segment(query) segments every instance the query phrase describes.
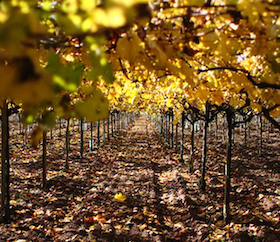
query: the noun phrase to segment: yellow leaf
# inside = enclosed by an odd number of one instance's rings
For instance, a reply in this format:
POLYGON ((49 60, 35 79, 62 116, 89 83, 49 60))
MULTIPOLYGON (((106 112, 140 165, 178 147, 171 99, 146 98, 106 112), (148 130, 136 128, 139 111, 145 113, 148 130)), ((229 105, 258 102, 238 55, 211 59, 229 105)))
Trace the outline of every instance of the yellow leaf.
POLYGON ((139 227, 141 229, 139 230, 144 230, 147 226, 148 225, 144 224, 139 227))
POLYGON ((166 107, 168 107, 168 108, 172 106, 172 102, 173 100, 169 98, 168 100, 167 98, 166 107))
POLYGON ((96 90, 92 96, 84 101, 78 101, 74 106, 75 109, 80 116, 84 117, 89 121, 94 122, 98 120, 105 119, 108 117, 108 102, 107 100, 102 93, 98 90, 96 90))
POLYGON ((118 28, 124 25, 125 25, 126 21, 124 10, 120 7, 112 7, 106 10, 100 8, 96 8, 94 12, 93 11, 94 17, 94 22, 98 25, 102 25, 106 27, 118 28))
POLYGON ((81 0, 81 1, 80 5, 81 4, 80 8, 84 11, 88 11, 90 10, 92 11, 97 5, 97 1, 91 1, 85 0, 81 0))
POLYGON ((188 5, 203 6, 205 2, 204 0, 188 0, 187 3, 188 5))
POLYGON ((120 202, 124 202, 126 199, 126 195, 123 195, 122 193, 119 193, 115 194, 114 198, 118 201, 120 202))
POLYGON ((89 227, 89 231, 91 231, 95 230, 95 225, 93 225, 89 227))
POLYGON ((31 142, 32 147, 36 148, 39 144, 43 136, 43 132, 40 126, 36 127, 33 131, 31 135, 30 144, 31 142))
POLYGON ((114 226, 116 230, 119 230, 123 227, 121 225, 118 225, 114 226))
POLYGON ((94 217, 94 221, 95 220, 101 223, 105 223, 108 221, 103 217, 101 216, 103 215, 98 214, 98 215, 94 217))
POLYGON ((132 7, 133 5, 140 4, 145 4, 149 2, 146 0, 125 0, 127 1, 119 0, 111 0, 111 2, 119 5, 122 5, 128 8, 132 7))

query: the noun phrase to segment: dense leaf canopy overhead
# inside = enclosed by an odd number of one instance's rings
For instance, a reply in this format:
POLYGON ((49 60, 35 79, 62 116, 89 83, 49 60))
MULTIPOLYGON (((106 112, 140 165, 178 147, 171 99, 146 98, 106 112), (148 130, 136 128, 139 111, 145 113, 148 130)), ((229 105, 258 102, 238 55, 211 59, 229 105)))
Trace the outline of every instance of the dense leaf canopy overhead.
POLYGON ((0 2, 0 69, 2 78, 0 86, 0 96, 21 104, 28 113, 52 109, 57 115, 66 117, 83 116, 92 121, 106 117, 108 107, 131 111, 147 110, 154 113, 173 107, 178 118, 184 108, 189 104, 203 110, 207 101, 219 106, 225 103, 236 108, 245 106, 256 112, 264 112, 273 118, 280 115, 280 17, 280 2, 271 0, 181 0, 165 1, 129 0, 125 1, 115 0, 98 1, 80 0, 10 0, 0 2), (90 114, 86 110, 94 110, 90 114))

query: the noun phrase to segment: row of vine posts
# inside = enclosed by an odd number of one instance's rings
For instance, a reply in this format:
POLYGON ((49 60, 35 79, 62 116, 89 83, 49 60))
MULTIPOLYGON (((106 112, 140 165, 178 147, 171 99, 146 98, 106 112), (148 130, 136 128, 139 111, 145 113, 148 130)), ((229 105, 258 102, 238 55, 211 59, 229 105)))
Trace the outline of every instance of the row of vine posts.
MULTIPOLYGON (((154 120, 158 129, 158 131, 164 139, 166 145, 171 148, 175 148, 175 151, 180 153, 180 160, 185 166, 187 162, 189 172, 193 174, 193 166, 195 149, 195 144, 194 139, 195 135, 195 131, 199 130, 198 122, 202 122, 203 137, 202 146, 200 168, 200 177, 198 185, 201 191, 205 191, 206 187, 205 177, 206 173, 207 153, 208 148, 207 144, 209 129, 209 125, 215 120, 215 135, 217 139, 217 135, 218 129, 225 128, 224 133, 222 136, 223 141, 227 143, 226 153, 226 160, 224 176, 224 195, 223 214, 224 222, 227 224, 230 220, 230 202, 231 180, 231 173, 232 151, 234 143, 234 131, 236 127, 244 128, 244 146, 247 147, 247 140, 250 135, 248 126, 253 118, 254 117, 258 118, 259 128, 259 154, 262 155, 263 145, 263 139, 264 121, 261 113, 254 114, 251 110, 247 110, 248 102, 242 107, 236 110, 232 107, 230 105, 224 104, 220 106, 214 105, 207 101, 205 104, 205 108, 204 112, 189 104, 187 106, 182 113, 180 123, 174 124, 174 111, 170 108, 166 111, 162 111, 160 117, 154 120), (184 142, 185 136, 185 129, 186 125, 190 126, 190 147, 188 160, 185 164, 184 156, 185 152, 184 142), (220 128, 218 122, 218 117, 222 117, 223 124, 220 128), (179 124, 181 127, 181 136, 180 141, 178 141, 179 135, 179 124), (175 133, 174 130, 174 126, 175 124, 175 133)), ((271 130, 273 130, 273 125, 271 124, 271 130)))
MULTIPOLYGON (((10 212, 10 171, 9 142, 10 130, 9 128, 10 116, 18 115, 16 119, 19 123, 18 127, 19 131, 18 135, 23 135, 23 143, 25 146, 29 145, 27 141, 28 134, 32 133, 32 126, 33 128, 33 133, 36 129, 37 123, 33 123, 32 125, 21 125, 21 115, 17 106, 13 107, 5 100, 3 104, 1 119, 2 154, 1 157, 1 202, 0 219, 4 222, 9 222, 11 213, 10 212)), ((93 151, 110 140, 112 138, 117 135, 120 130, 128 128, 129 124, 133 122, 136 117, 134 113, 121 112, 117 110, 112 110, 109 115, 107 120, 99 120, 95 123, 90 123, 90 130, 89 151, 93 151), (94 137, 94 131, 96 131, 96 137, 94 137)), ((78 132, 80 132, 80 159, 83 160, 85 150, 84 133, 88 126, 88 122, 83 119, 72 120, 73 126, 71 130, 71 119, 69 118, 65 120, 61 119, 57 119, 55 129, 58 124, 59 136, 62 136, 63 128, 65 129, 65 165, 64 169, 67 173, 69 169, 69 164, 70 144, 71 132, 75 132, 75 120, 78 125, 78 132)), ((47 131, 43 131, 41 144, 42 146, 42 189, 47 190, 47 153, 48 135, 51 140, 53 135, 53 129, 47 131)))

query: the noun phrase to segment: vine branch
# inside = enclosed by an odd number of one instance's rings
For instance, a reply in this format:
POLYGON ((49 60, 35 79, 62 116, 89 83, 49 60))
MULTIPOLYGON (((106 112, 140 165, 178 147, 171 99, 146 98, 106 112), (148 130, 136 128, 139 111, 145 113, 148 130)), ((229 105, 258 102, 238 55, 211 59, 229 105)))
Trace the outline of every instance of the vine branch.
POLYGON ((270 88, 271 88, 275 89, 280 90, 280 86, 279 84, 263 82, 256 82, 250 72, 246 70, 241 68, 229 67, 212 67, 214 68, 209 68, 204 70, 200 69, 198 70, 198 74, 205 72, 217 70, 228 70, 239 73, 245 73, 248 80, 254 85, 261 89, 270 88))

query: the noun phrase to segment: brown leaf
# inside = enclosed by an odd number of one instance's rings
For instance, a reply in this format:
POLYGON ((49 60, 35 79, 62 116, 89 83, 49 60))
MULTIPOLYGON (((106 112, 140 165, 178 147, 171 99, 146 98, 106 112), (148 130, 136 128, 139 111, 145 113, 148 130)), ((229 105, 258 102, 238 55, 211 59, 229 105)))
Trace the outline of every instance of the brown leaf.
POLYGON ((33 148, 37 148, 38 144, 39 146, 40 140, 41 140, 43 136, 43 132, 40 126, 37 126, 33 131, 31 135, 30 141, 31 145, 33 148))

